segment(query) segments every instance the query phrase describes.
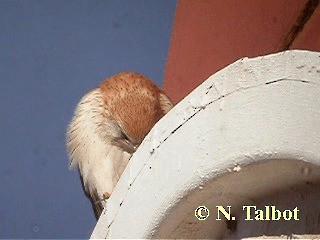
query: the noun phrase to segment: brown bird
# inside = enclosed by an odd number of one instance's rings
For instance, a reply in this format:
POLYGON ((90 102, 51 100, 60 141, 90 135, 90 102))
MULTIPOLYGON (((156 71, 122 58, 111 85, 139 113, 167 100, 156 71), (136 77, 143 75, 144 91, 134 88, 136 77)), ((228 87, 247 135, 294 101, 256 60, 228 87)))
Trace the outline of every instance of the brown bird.
POLYGON ((166 114, 173 106, 168 96, 147 78, 145 76, 131 72, 121 72, 103 81, 99 88, 94 89, 85 94, 78 104, 71 122, 68 127, 67 132, 67 148, 70 160, 70 168, 77 167, 79 171, 82 185, 86 196, 90 199, 97 220, 101 214, 106 199, 110 196, 126 166, 130 158, 145 137, 158 120, 166 114))

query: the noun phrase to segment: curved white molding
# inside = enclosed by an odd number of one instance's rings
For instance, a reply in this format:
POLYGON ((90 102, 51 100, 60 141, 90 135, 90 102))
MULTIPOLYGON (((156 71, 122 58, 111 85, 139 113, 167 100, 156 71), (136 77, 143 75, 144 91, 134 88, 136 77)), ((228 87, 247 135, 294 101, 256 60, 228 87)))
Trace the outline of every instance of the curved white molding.
POLYGON ((213 75, 185 98, 162 119, 154 127, 131 159, 96 226, 91 238, 192 238, 249 237, 267 234, 281 234, 291 232, 303 234, 319 233, 320 209, 319 193, 320 185, 320 52, 315 52, 293 50, 251 59, 245 58, 241 59, 213 75), (242 207, 249 204, 262 207, 271 203, 282 209, 299 207, 301 221, 271 222, 244 221, 242 207), (237 217, 237 222, 229 222, 235 229, 229 231, 225 220, 216 221, 216 205, 232 206, 232 214, 237 217), (206 221, 199 221, 193 214, 198 205, 206 205, 210 211, 210 215, 206 221))

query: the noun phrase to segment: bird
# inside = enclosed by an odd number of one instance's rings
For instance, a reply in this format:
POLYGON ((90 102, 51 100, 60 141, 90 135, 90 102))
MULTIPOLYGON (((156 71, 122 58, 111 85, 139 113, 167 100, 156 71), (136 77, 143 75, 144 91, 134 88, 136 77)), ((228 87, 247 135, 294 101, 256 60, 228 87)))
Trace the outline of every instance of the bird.
POLYGON ((69 169, 77 168, 79 172, 81 184, 85 194, 91 202, 96 220, 98 220, 103 210, 105 203, 112 193, 131 157, 153 126, 167 113, 172 109, 173 104, 168 96, 161 90, 149 79, 145 76, 134 72, 120 72, 106 79, 96 88, 86 93, 80 100, 75 109, 72 119, 67 128, 66 137, 67 150, 69 157, 69 169))

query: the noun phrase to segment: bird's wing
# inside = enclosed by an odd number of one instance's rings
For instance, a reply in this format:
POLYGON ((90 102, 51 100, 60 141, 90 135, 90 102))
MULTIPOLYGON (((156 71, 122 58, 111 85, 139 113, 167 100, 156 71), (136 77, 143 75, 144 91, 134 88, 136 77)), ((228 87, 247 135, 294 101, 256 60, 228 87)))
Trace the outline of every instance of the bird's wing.
POLYGON ((173 107, 173 104, 169 98, 165 93, 161 91, 159 95, 159 98, 160 106, 164 113, 165 114, 170 111, 173 107))
POLYGON ((96 219, 99 218, 103 210, 106 197, 111 194, 113 190, 120 178, 128 162, 131 155, 123 150, 116 146, 109 145, 106 149, 108 149, 105 153, 104 157, 94 159, 97 160, 89 166, 79 168, 80 178, 85 195, 90 199, 95 215, 96 219), (86 176, 87 181, 84 181, 83 176, 86 176))
POLYGON ((97 191, 94 191, 90 193, 89 191, 86 191, 86 189, 84 185, 83 178, 79 170, 79 175, 82 187, 85 194, 91 202, 95 217, 96 217, 96 220, 98 220, 102 212, 104 207, 103 208, 102 202, 97 193, 97 191))

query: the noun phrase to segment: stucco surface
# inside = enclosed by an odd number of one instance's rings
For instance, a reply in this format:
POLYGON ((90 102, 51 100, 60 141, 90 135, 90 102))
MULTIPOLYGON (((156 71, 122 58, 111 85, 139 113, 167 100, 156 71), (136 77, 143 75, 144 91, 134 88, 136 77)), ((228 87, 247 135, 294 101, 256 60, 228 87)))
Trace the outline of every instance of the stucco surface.
MULTIPOLYGON (((245 204, 264 204, 264 200, 269 199, 274 202, 278 202, 280 207, 293 207, 280 199, 288 190, 293 200, 300 204, 302 200, 296 197, 300 189, 307 189, 306 196, 314 196, 315 189, 319 189, 320 181, 320 97, 320 53, 305 51, 288 51, 251 59, 245 58, 239 60, 213 75, 192 92, 155 125, 131 159, 96 226, 91 238, 215 238, 232 236, 241 237, 257 236, 265 231, 264 226, 258 227, 256 232, 244 231, 247 223, 238 219, 236 230, 229 231, 226 221, 216 221, 216 205, 231 206, 236 217, 241 216, 240 209, 245 204), (210 210, 211 216, 205 221, 199 221, 193 214, 198 205, 206 205, 210 210)), ((320 209, 305 201, 306 209, 320 209)), ((317 230, 318 225, 307 231, 304 227, 304 233, 312 233, 317 230)), ((292 223, 289 228, 294 228, 296 223, 292 223)), ((280 223, 276 228, 282 228, 280 223)), ((271 228, 270 234, 274 233, 271 228)))

